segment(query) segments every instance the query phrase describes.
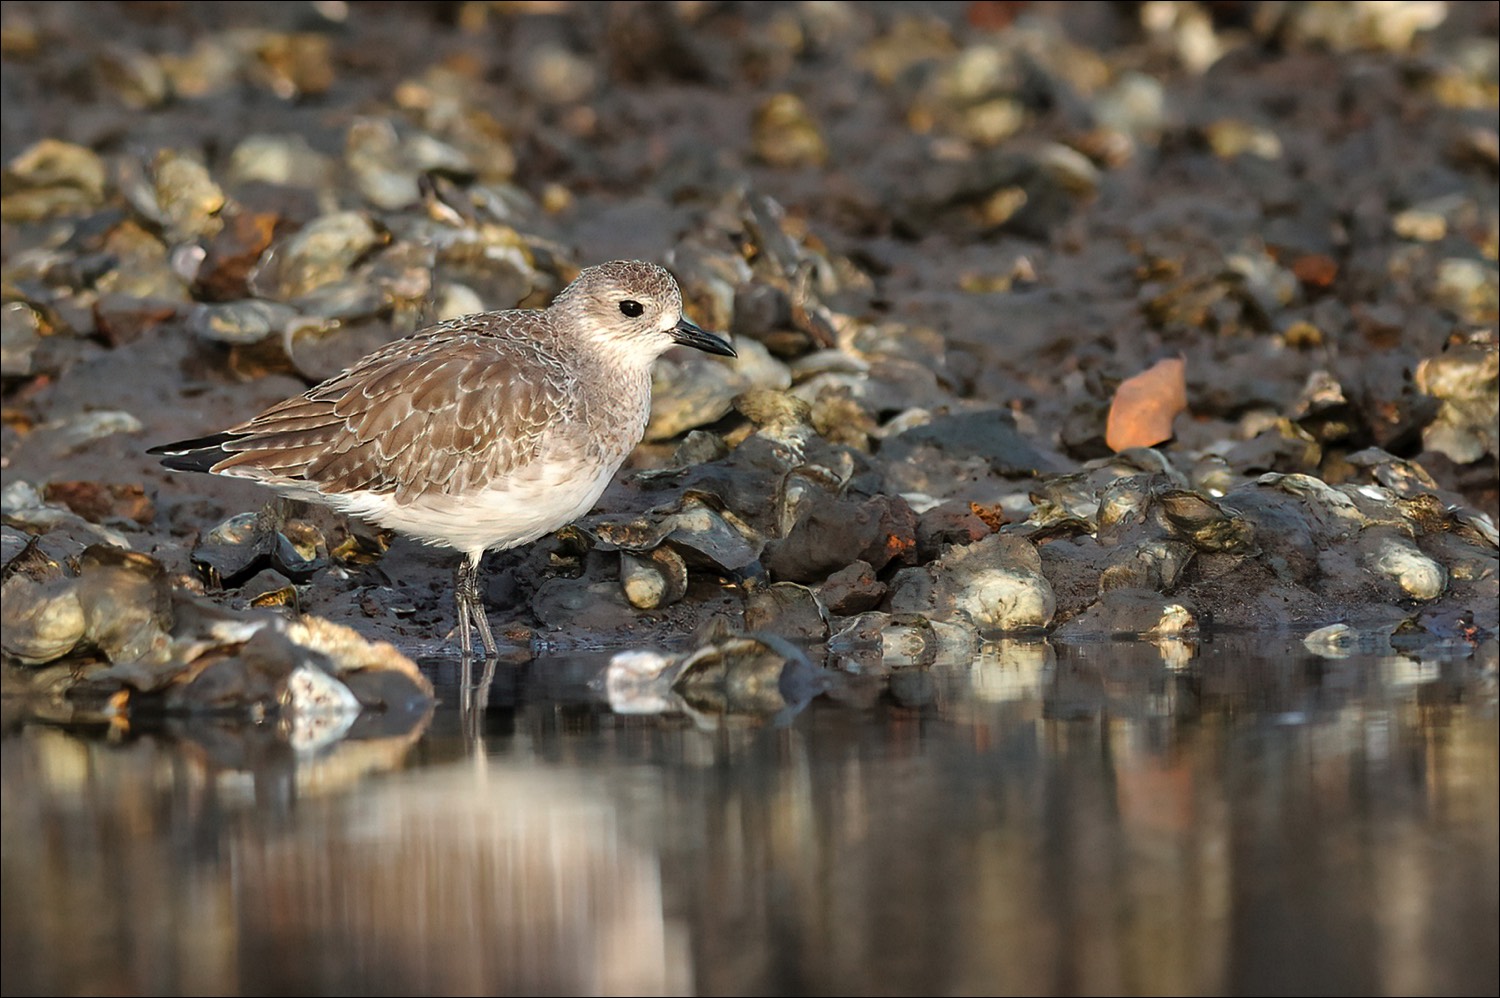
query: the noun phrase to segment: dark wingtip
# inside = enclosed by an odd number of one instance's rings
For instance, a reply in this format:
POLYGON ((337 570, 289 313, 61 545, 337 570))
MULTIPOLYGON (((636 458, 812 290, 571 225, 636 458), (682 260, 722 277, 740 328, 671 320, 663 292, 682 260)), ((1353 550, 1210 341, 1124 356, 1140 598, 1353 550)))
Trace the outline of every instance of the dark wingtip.
POLYGON ((222 445, 237 438, 237 434, 223 432, 203 437, 190 439, 156 446, 147 449, 146 454, 162 457, 162 465, 170 470, 207 472, 227 455, 222 445))

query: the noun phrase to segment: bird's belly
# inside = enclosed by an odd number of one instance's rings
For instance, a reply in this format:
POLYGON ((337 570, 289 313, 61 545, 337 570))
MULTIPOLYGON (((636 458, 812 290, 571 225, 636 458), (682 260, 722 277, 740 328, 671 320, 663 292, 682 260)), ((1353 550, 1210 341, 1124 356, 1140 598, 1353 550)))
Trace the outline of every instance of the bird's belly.
POLYGON ((533 541, 587 514, 607 486, 614 470, 605 466, 581 468, 572 462, 534 466, 529 475, 509 477, 488 487, 459 494, 426 493, 402 505, 390 494, 348 494, 322 497, 344 511, 429 544, 449 547, 477 556, 487 550, 502 549, 533 541))

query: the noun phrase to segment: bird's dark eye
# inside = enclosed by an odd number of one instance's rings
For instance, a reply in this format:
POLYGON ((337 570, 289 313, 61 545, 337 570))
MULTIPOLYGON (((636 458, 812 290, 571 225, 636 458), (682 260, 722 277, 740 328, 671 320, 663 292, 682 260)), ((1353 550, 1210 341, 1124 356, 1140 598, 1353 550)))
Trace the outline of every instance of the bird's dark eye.
POLYGON ((628 299, 620 301, 619 306, 621 313, 628 317, 638 317, 643 314, 644 308, 640 302, 628 299))

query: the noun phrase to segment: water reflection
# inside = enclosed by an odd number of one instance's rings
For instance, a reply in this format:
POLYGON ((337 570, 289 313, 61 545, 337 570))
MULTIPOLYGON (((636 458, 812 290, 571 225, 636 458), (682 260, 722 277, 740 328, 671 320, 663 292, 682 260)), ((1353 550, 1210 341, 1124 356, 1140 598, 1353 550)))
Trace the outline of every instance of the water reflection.
POLYGON ((3 758, 4 992, 9 993, 1067 993, 1495 993, 1500 836, 1494 646, 1445 660, 1362 655, 1318 659, 1296 643, 1056 646, 1041 641, 988 645, 975 660, 860 672, 778 725, 701 725, 686 714, 622 715, 610 711, 601 681, 609 656, 502 665, 465 675, 453 661, 431 666, 444 703, 411 737, 355 738, 343 760, 239 738, 236 751, 194 729, 121 737, 9 723, 3 758))

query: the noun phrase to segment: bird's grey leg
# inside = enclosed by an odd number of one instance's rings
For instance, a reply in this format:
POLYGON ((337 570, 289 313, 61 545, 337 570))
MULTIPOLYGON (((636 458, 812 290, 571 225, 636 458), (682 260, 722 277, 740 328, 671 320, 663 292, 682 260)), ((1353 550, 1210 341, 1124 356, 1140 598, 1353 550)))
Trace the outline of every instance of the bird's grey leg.
POLYGON ((454 583, 455 604, 460 643, 461 654, 466 663, 471 656, 472 652, 471 627, 465 588, 470 585, 469 561, 466 555, 460 558, 455 572, 454 583))
POLYGON ((493 659, 498 657, 498 651, 485 610, 477 595, 477 584, 476 586, 476 595, 471 608, 487 658, 493 659))
POLYGON ((486 657, 491 658, 498 656, 498 652, 480 596, 479 587, 479 559, 466 555, 460 561, 455 574, 455 599, 459 625, 461 654, 466 658, 472 656, 472 626, 477 626, 486 657))

